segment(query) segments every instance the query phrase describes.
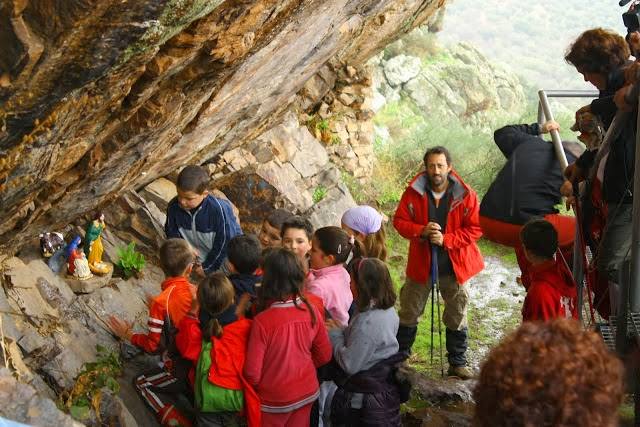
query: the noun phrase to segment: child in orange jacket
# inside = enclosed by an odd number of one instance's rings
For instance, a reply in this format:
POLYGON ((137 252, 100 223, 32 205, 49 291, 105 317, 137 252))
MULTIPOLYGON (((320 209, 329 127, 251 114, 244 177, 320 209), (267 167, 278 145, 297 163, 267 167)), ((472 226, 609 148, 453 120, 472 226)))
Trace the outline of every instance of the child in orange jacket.
POLYGON ((136 387, 155 414, 162 425, 191 426, 191 422, 187 419, 171 404, 164 401, 173 400, 172 395, 188 392, 185 370, 183 369, 184 361, 175 347, 176 328, 191 308, 195 286, 188 281, 193 266, 194 258, 193 250, 185 240, 175 238, 166 240, 160 248, 160 263, 166 278, 161 285, 162 293, 152 298, 150 304, 147 333, 133 333, 132 324, 111 315, 108 322, 114 334, 148 353, 162 352, 163 368, 140 376, 136 380, 136 387))
POLYGON ((243 317, 249 300, 248 293, 236 305, 236 320, 229 323, 220 320, 220 315, 231 307, 235 299, 235 290, 229 279, 221 273, 214 273, 203 280, 199 286, 190 311, 180 324, 176 342, 178 348, 185 358, 193 362, 194 366, 189 376, 194 389, 197 414, 197 423, 199 427, 239 424, 238 416, 245 414, 249 427, 260 426, 260 402, 254 389, 245 379, 243 373, 248 337, 252 321, 243 317), (206 311, 209 317, 208 325, 201 325, 199 319, 199 311, 206 311))

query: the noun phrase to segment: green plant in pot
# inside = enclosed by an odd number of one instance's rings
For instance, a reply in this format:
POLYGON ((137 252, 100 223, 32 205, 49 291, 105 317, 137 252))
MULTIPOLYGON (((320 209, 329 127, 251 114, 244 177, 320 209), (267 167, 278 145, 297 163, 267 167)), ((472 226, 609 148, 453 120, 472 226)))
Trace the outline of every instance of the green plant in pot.
POLYGON ((133 276, 140 277, 143 269, 146 263, 144 256, 135 250, 135 243, 131 242, 125 247, 119 248, 117 251, 118 258, 117 265, 126 279, 133 277, 133 276))

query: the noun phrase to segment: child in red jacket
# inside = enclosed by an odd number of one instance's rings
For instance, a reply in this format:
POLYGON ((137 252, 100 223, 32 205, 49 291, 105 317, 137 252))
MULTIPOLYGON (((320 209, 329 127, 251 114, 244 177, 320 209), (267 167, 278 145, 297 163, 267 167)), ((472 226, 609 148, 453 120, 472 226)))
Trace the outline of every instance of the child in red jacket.
POLYGON ((520 235, 524 254, 531 266, 527 271, 528 281, 523 280, 523 283, 529 283, 522 311, 524 321, 548 320, 556 318, 577 318, 576 300, 577 294, 575 283, 563 259, 557 259, 555 255, 558 249, 558 234, 552 224, 545 220, 536 219, 528 222, 523 228, 520 235))
POLYGON ((151 299, 148 323, 148 333, 132 333, 132 324, 113 316, 109 318, 108 322, 114 334, 149 353, 162 352, 163 368, 139 376, 136 380, 136 387, 149 406, 154 411, 161 425, 191 426, 191 422, 184 417, 169 401, 173 401, 173 395, 187 393, 186 371, 183 367, 185 363, 174 344, 176 329, 191 307, 194 286, 188 280, 191 273, 194 260, 193 250, 184 239, 167 239, 160 248, 160 264, 167 278, 161 284, 161 293, 151 299))
POLYGON ((261 292, 258 305, 266 309, 254 317, 249 338, 244 370, 245 378, 254 385, 261 402, 262 426, 309 426, 311 405, 318 398, 319 390, 316 368, 330 362, 332 349, 325 326, 317 309, 300 295, 305 276, 300 260, 291 251, 284 249, 276 249, 269 253, 264 261, 264 273, 261 292))
POLYGON ((240 412, 245 413, 249 427, 258 427, 260 423, 260 407, 259 400, 254 389, 244 378, 243 371, 251 320, 242 317, 249 301, 248 294, 235 305, 235 290, 229 279, 221 273, 214 273, 203 280, 198 287, 197 294, 190 311, 180 323, 176 341, 177 346, 183 356, 194 363, 195 368, 190 372, 189 379, 194 388, 197 413, 197 423, 199 427, 241 424, 238 416, 240 412), (234 304, 236 315, 231 322, 227 323, 219 317, 234 304), (209 320, 207 325, 200 325, 198 312, 207 312, 209 320))

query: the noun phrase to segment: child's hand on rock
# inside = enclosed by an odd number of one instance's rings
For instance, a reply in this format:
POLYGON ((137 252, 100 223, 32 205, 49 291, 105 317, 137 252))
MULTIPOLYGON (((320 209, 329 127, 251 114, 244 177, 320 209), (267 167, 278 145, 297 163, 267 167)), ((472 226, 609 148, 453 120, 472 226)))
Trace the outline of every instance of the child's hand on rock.
POLYGON ((125 340, 130 341, 132 334, 132 322, 128 322, 120 319, 114 316, 110 316, 107 322, 113 334, 119 338, 125 340))

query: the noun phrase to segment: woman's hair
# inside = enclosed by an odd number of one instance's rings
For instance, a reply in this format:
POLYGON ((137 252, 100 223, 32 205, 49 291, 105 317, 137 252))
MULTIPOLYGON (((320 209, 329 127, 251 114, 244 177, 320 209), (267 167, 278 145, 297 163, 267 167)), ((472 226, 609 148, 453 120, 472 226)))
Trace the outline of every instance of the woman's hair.
POLYGON ((318 243, 321 251, 328 256, 333 255, 335 259, 334 265, 345 263, 354 247, 355 243, 354 239, 349 236, 342 228, 334 226, 329 226, 318 229, 314 234, 314 238, 318 243))
POLYGON ((377 232, 367 235, 361 245, 358 245, 358 250, 361 251, 360 253, 368 257, 372 257, 380 259, 382 261, 386 261, 387 256, 386 239, 386 234, 383 226, 377 232))
POLYGON ((208 341, 213 336, 219 338, 222 334, 222 327, 216 318, 231 306, 234 302, 235 294, 233 286, 229 280, 223 273, 217 272, 208 276, 199 284, 197 292, 197 298, 200 305, 200 309, 205 311, 212 317, 208 325, 204 325, 203 338, 208 341))
POLYGON ((351 274, 356 285, 357 293, 355 302, 359 312, 367 311, 369 308, 382 309, 387 309, 393 307, 396 300, 396 296, 392 280, 388 269, 385 263, 377 258, 355 258, 349 265, 348 270, 351 274))
POLYGON ((583 72, 598 73, 606 76, 613 71, 625 65, 630 55, 630 50, 624 38, 618 34, 612 31, 599 28, 584 31, 569 47, 565 55, 565 61, 575 66, 579 72, 583 72))
POLYGON ((570 426, 597 427, 614 425, 623 393, 623 370, 621 362, 605 346, 600 336, 594 332, 583 329, 578 322, 568 319, 559 319, 548 322, 526 322, 491 351, 482 367, 478 383, 474 391, 476 404, 474 425, 478 427, 530 427, 545 426, 566 427, 570 426))
POLYGON ((302 310, 303 308, 299 307, 297 301, 298 297, 303 302, 310 314, 313 326, 315 326, 316 318, 314 310, 306 299, 302 295, 302 288, 304 283, 305 275, 303 267, 301 262, 295 254, 288 250, 283 248, 274 248, 267 252, 263 262, 263 272, 262 283, 258 299, 258 306, 260 310, 266 309, 268 303, 276 301, 284 301, 292 298, 295 306, 302 310))

